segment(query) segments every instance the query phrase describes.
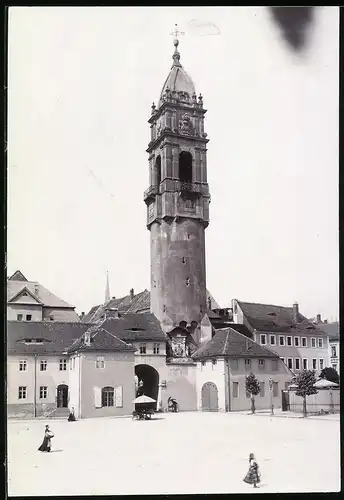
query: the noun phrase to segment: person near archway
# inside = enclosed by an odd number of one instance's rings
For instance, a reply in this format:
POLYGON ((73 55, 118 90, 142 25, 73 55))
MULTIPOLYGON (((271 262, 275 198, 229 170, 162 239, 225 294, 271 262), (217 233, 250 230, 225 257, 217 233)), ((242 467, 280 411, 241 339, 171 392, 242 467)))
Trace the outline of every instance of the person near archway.
POLYGON ((50 452, 51 450, 51 440, 54 436, 54 435, 49 428, 49 424, 45 426, 45 431, 43 441, 41 445, 38 449, 39 451, 44 452, 50 452))

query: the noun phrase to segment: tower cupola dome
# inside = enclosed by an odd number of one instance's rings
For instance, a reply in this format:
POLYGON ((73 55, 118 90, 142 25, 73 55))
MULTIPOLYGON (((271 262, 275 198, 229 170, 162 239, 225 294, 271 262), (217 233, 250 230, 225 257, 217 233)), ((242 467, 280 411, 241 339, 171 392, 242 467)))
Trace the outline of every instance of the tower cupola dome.
POLYGON ((159 107, 166 101, 170 101, 175 102, 180 101, 192 104, 192 98, 196 95, 194 83, 182 66, 180 62, 180 54, 178 50, 179 41, 178 39, 174 39, 175 50, 172 57, 173 59, 173 63, 169 74, 163 86, 159 101, 159 107))

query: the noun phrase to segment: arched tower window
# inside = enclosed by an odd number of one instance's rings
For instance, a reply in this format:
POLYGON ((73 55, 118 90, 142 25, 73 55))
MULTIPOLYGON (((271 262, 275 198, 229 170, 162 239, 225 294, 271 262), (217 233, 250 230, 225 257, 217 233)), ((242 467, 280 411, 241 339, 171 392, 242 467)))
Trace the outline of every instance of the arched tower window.
POLYGON ((191 153, 184 151, 180 153, 179 158, 179 178, 181 182, 192 182, 192 157, 191 153))
POLYGON ((156 184, 158 188, 161 182, 161 156, 159 155, 156 159, 155 165, 156 177, 156 184))

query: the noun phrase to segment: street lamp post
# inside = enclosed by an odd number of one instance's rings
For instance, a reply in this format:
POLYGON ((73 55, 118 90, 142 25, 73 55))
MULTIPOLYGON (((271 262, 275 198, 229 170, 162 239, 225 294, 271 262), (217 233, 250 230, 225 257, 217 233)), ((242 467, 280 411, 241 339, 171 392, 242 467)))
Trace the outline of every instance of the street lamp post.
POLYGON ((273 381, 271 377, 269 379, 270 401, 271 413, 271 415, 274 415, 273 398, 273 381))

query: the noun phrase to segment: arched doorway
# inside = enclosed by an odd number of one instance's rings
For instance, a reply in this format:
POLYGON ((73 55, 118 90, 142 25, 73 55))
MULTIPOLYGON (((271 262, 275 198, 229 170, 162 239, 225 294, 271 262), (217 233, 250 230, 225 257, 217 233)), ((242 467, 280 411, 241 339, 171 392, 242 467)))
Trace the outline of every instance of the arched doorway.
POLYGON ((201 397, 202 397, 202 411, 218 411, 218 390, 216 385, 212 382, 208 382, 203 385, 201 397))
POLYGON ((135 366, 135 374, 138 379, 138 387, 136 397, 143 394, 152 398, 157 401, 158 395, 159 374, 156 369, 149 365, 141 364, 135 366))
POLYGON ((57 404, 57 408, 67 408, 68 406, 68 386, 64 384, 62 384, 57 387, 57 400, 56 398, 57 404))

